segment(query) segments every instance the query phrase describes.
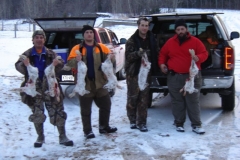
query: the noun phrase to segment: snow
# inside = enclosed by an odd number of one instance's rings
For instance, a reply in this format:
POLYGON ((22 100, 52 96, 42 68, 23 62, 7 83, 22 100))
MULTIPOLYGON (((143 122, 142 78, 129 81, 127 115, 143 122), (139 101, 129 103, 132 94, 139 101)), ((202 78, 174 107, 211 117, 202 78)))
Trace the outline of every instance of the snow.
MULTIPOLYGON (((167 159, 196 160, 204 160, 219 159, 236 160, 240 159, 240 126, 239 122, 240 118, 239 103, 238 99, 240 91, 239 84, 239 76, 240 44, 240 39, 233 40, 233 44, 235 45, 237 66, 235 71, 236 79, 236 106, 234 112, 223 112, 218 108, 220 104, 220 98, 215 94, 204 97, 201 102, 202 106, 202 119, 206 134, 202 135, 198 135, 192 132, 188 119, 185 124, 185 133, 176 132, 173 126, 173 117, 171 112, 169 96, 163 97, 157 94, 154 95, 154 108, 148 109, 148 120, 147 124, 149 132, 143 133, 138 130, 130 130, 129 123, 126 113, 126 81, 118 81, 119 88, 117 88, 116 93, 112 99, 112 107, 110 121, 110 125, 118 127, 118 131, 115 133, 104 135, 98 133, 98 109, 94 103, 92 107, 92 127, 97 138, 86 140, 83 135, 78 98, 71 99, 67 98, 64 99, 65 110, 68 116, 66 126, 67 136, 74 141, 74 147, 67 147, 59 145, 57 128, 51 125, 48 117, 44 124, 45 142, 41 148, 34 148, 33 145, 37 137, 33 124, 27 120, 32 111, 21 102, 19 94, 17 90, 23 80, 23 76, 15 70, 14 64, 17 60, 19 55, 32 46, 31 37, 32 33, 29 29, 29 24, 21 26, 22 30, 17 32, 17 38, 14 38, 14 33, 12 30, 4 31, 0 31, 0 44, 1 48, 0 69, 0 81, 1 85, 0 100, 0 159, 9 160, 49 159, 68 160, 76 159, 97 160, 123 160, 127 159, 150 160, 159 159, 163 160, 167 159)), ((216 10, 216 12, 225 12, 221 16, 226 24, 229 31, 238 31, 240 23, 240 11, 216 10)), ((135 31, 137 27, 120 25, 108 27, 117 33, 119 38, 129 38, 135 31)), ((62 86, 66 90, 70 89, 74 86, 62 86)), ((201 12, 204 10, 187 10, 188 12, 197 11, 201 12)), ((99 19, 96 24, 100 24, 103 19, 99 19)), ((12 24, 14 24, 19 21, 13 21, 12 24)), ((187 11, 182 8, 182 12, 187 11)), ((46 116, 48 111, 45 111, 46 116)))

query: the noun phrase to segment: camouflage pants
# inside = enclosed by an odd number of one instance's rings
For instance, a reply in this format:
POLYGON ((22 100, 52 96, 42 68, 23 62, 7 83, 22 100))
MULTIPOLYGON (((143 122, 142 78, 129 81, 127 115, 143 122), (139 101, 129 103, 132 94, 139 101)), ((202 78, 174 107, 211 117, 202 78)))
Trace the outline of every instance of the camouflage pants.
MULTIPOLYGON (((127 103, 126 107, 127 111, 127 115, 129 119, 130 123, 136 123, 137 125, 141 124, 145 124, 146 126, 147 118, 147 113, 149 97, 149 86, 147 87, 142 91, 140 91, 138 84, 138 76, 130 77, 132 76, 127 75, 126 79, 128 91, 127 89, 127 103)), ((148 77, 148 81, 149 83, 150 76, 148 77)))
POLYGON ((36 84, 36 90, 42 95, 38 95, 34 97, 29 96, 24 93, 21 93, 22 102, 28 105, 31 109, 33 113, 29 117, 29 121, 35 123, 41 123, 45 122, 46 118, 46 116, 44 113, 44 108, 46 107, 50 119, 50 123, 56 126, 64 126, 67 116, 68 115, 64 112, 63 99, 64 98, 61 90, 61 93, 60 100, 58 103, 57 100, 56 101, 55 97, 50 97, 49 95, 45 94, 45 91, 48 90, 48 85, 46 79, 47 78, 44 78, 42 83, 39 79, 36 84))

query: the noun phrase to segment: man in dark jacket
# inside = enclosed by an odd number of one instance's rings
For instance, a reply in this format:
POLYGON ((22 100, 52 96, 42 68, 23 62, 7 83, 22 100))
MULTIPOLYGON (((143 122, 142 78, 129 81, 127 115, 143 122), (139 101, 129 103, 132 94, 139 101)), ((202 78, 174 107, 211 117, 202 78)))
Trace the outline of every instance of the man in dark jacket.
POLYGON ((151 62, 151 70, 147 77, 147 83, 150 84, 151 77, 151 73, 154 69, 157 64, 158 50, 157 44, 153 34, 149 30, 149 23, 148 19, 144 18, 140 18, 137 22, 138 28, 134 34, 129 39, 126 44, 126 49, 125 53, 126 57, 125 69, 126 73, 126 79, 128 91, 127 92, 127 106, 126 104, 127 113, 130 123, 130 128, 133 129, 139 128, 138 129, 143 132, 147 132, 148 130, 146 125, 147 121, 147 110, 150 99, 149 98, 149 84, 142 92, 139 88, 138 83, 138 76, 142 60, 142 56, 146 53, 149 61, 151 62))
POLYGON ((64 112, 63 99, 63 95, 62 90, 60 85, 58 84, 60 91, 60 97, 56 98, 57 97, 51 97, 47 92, 49 89, 47 78, 44 72, 47 67, 52 64, 55 66, 55 74, 61 70, 63 66, 63 59, 57 60, 57 54, 51 50, 44 46, 46 39, 45 32, 38 30, 33 33, 32 40, 34 46, 21 54, 28 58, 24 59, 20 58, 15 64, 15 69, 25 76, 25 81, 21 85, 21 87, 25 86, 27 82, 32 83, 33 82, 28 82, 29 74, 28 76, 27 66, 32 65, 30 66, 37 67, 38 71, 38 77, 36 81, 36 90, 39 94, 33 97, 23 92, 21 94, 22 102, 28 105, 31 109, 33 113, 29 116, 29 121, 34 123, 35 128, 38 135, 36 142, 34 143, 34 147, 41 147, 45 141, 43 124, 45 121, 46 117, 44 113, 44 104, 48 112, 50 120, 50 123, 57 127, 59 132, 59 143, 66 146, 73 146, 73 141, 69 140, 66 135, 65 126, 65 122, 68 115, 64 112))
POLYGON ((180 19, 175 22, 175 30, 176 34, 171 38, 167 41, 161 49, 159 55, 158 63, 160 68, 163 73, 167 74, 167 83, 171 99, 172 105, 172 112, 175 119, 174 123, 178 132, 184 132, 184 123, 186 119, 186 111, 188 112, 189 118, 191 122, 192 130, 199 134, 204 134, 205 132, 201 125, 200 114, 200 106, 199 102, 200 90, 202 85, 201 68, 201 64, 207 59, 208 55, 205 47, 201 41, 197 38, 193 36, 188 32, 187 25, 183 19, 180 19), (199 70, 198 74, 194 77, 194 88, 198 89, 198 92, 188 93, 184 96, 180 91, 183 87, 185 85, 186 81, 190 77, 189 72, 189 67, 190 69, 192 59, 194 60, 199 70), (195 54, 191 55, 189 52, 190 48, 195 54))

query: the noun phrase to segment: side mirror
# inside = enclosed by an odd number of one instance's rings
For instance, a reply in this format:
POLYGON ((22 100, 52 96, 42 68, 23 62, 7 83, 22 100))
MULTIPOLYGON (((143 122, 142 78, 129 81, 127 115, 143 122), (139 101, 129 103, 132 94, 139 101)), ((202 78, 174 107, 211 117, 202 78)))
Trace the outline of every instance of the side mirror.
POLYGON ((232 40, 238 38, 239 38, 239 32, 235 31, 233 31, 232 33, 231 31, 230 38, 232 40))
POLYGON ((125 38, 121 38, 120 40, 120 44, 126 44, 127 39, 125 38))

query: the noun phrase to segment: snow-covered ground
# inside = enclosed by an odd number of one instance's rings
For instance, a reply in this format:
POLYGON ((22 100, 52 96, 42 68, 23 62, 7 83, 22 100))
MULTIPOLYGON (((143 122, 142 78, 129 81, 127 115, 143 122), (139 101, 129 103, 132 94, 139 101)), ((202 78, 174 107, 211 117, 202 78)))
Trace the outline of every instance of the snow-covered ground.
MULTIPOLYGON (((239 77, 240 69, 238 65, 235 72, 236 78, 236 106, 234 111, 229 113, 224 113, 218 108, 210 107, 220 104, 220 99, 211 95, 202 98, 203 110, 202 117, 203 125, 206 131, 205 135, 198 135, 192 132, 188 121, 186 122, 185 133, 176 132, 172 125, 173 119, 171 112, 169 97, 160 98, 156 95, 154 104, 155 108, 149 109, 148 118, 148 124, 149 132, 143 133, 138 130, 132 130, 130 129, 125 107, 126 103, 126 81, 121 81, 117 82, 122 89, 118 88, 115 95, 112 99, 112 108, 110 120, 110 125, 118 127, 118 132, 106 135, 102 135, 98 133, 98 109, 93 103, 92 112, 92 122, 93 128, 96 138, 87 140, 83 136, 79 105, 77 99, 70 99, 66 98, 64 101, 65 109, 68 115, 66 126, 68 137, 74 141, 74 147, 66 147, 58 144, 58 135, 57 128, 51 125, 48 118, 44 124, 46 142, 42 148, 34 148, 33 145, 37 137, 33 124, 28 121, 28 117, 31 113, 30 109, 20 101, 19 93, 15 89, 19 87, 24 77, 16 71, 14 65, 21 53, 32 46, 31 38, 32 32, 29 32, 29 26, 25 24, 25 31, 17 31, 17 38, 14 38, 14 31, 0 31, 0 49, 1 53, 0 64, 0 81, 1 85, 0 90, 0 160, 8 160, 12 159, 17 160, 56 160, 70 160, 74 159, 95 160, 130 160, 134 159, 143 160, 172 160, 176 159, 187 160, 210 160, 214 159, 227 160, 240 160, 240 128, 239 95, 240 91, 239 84, 239 77)), ((240 11, 215 10, 218 12, 225 12, 221 16, 226 23, 229 31, 239 31, 240 21, 240 11)), ((119 38, 129 38, 138 27, 131 26, 118 26, 108 27, 117 33, 119 38)), ((240 39, 233 40, 236 50, 236 61, 240 61, 240 39)), ((188 12, 200 10, 184 10, 188 12)), ((100 18, 98 23, 102 22, 100 18)), ((63 86, 65 90, 67 86, 63 86)))

